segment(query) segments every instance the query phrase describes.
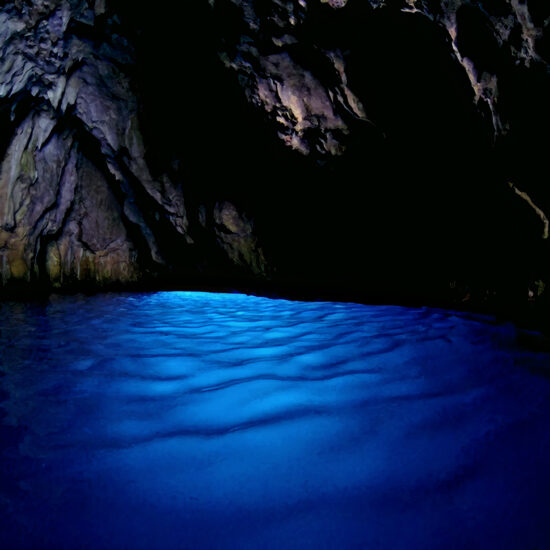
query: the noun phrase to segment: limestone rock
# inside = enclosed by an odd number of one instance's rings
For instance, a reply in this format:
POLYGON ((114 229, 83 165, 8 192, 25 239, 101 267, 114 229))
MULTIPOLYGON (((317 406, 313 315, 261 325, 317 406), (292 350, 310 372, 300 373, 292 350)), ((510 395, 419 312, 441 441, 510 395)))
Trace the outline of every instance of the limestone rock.
MULTIPOLYGON (((301 44, 300 29, 307 18, 307 4, 305 0, 285 2, 273 0, 260 7, 253 1, 243 0, 236 3, 240 8, 247 33, 240 36, 238 44, 229 44, 232 51, 225 51, 220 54, 226 66, 237 71, 250 101, 265 110, 270 120, 277 125, 277 135, 290 147, 304 154, 337 155, 343 154, 351 120, 368 121, 364 108, 359 100, 348 87, 343 55, 338 49, 324 50, 311 43, 307 53, 310 64, 324 67, 323 71, 316 70, 297 60, 295 49, 301 44)), ((334 7, 343 6, 345 2, 330 2, 334 7)))
POLYGON ((213 217, 215 226, 215 230, 219 243, 233 263, 245 266, 253 273, 257 275, 267 275, 268 269, 263 252, 255 236, 252 221, 238 211, 232 203, 226 201, 214 204, 213 217))
MULTIPOLYGON (((468 128, 480 129, 496 152, 492 174, 519 204, 532 218, 536 239, 547 234, 550 195, 535 175, 545 168, 547 143, 534 134, 547 127, 544 109, 548 97, 550 7, 542 0, 203 0, 205 17, 198 26, 212 23, 203 42, 187 36, 189 62, 171 62, 177 35, 153 51, 167 58, 148 85, 138 79, 139 25, 146 26, 148 10, 156 10, 160 37, 172 8, 178 12, 187 33, 195 23, 189 7, 146 6, 135 30, 125 17, 138 5, 104 0, 7 0, 0 8, 0 285, 17 281, 55 285, 136 281, 164 274, 179 282, 177 269, 202 272, 209 257, 216 256, 214 271, 223 272, 227 264, 262 278, 271 270, 272 253, 256 233, 276 241, 284 234, 280 249, 287 254, 287 243, 333 262, 323 240, 347 245, 351 256, 363 247, 362 220, 348 224, 348 219, 369 215, 371 239, 364 248, 376 244, 378 199, 392 212, 406 213, 404 202, 445 195, 408 185, 408 162, 415 168, 417 186, 422 186, 422 167, 443 151, 441 188, 448 184, 446 171, 472 161, 454 148, 460 139, 430 151, 438 136, 450 137, 461 113, 478 117, 468 128), (383 101, 390 85, 382 77, 394 70, 371 72, 365 57, 379 67, 415 46, 401 37, 408 22, 432 28, 438 54, 456 70, 445 86, 436 86, 447 77, 438 69, 418 75, 427 85, 414 97, 394 79, 391 100, 383 101), (408 146, 419 133, 405 132, 392 142, 395 125, 422 126, 422 116, 403 119, 402 115, 416 110, 419 93, 429 97, 419 109, 443 104, 442 120, 453 107, 443 96, 455 85, 467 107, 436 128, 448 126, 427 145, 408 146), (189 70, 182 101, 178 86, 151 131, 145 113, 147 91, 143 87, 174 82, 161 73, 189 70), (218 89, 215 77, 204 79, 202 49, 217 53, 236 89, 218 89), (353 204, 355 176, 337 181, 350 154, 366 199, 353 204), (229 101, 246 96, 235 112, 258 117, 250 124, 234 115, 228 128, 220 132, 229 101), (299 246, 285 217, 288 212, 304 220, 305 235, 299 246), (367 19, 386 26, 367 45, 360 26, 367 19), (407 182, 400 186, 385 176, 385 158, 405 166, 395 173, 407 182), (249 163, 251 141, 260 133, 258 120, 268 129, 257 141, 262 159, 249 163), (201 149, 191 184, 186 179, 186 156, 201 149), (244 183, 234 193, 224 171, 227 165, 244 183), (375 163, 382 142, 396 145, 397 158, 382 155, 375 163), (288 164, 269 174, 270 150, 288 164), (200 108, 216 113, 203 121, 192 100, 207 94, 200 108), (330 183, 324 199, 315 178, 330 183), (182 147, 169 151, 173 136, 181 137, 182 147), (166 121, 171 109, 180 109, 176 122, 166 121), (156 143, 160 130, 169 127, 168 136, 156 143), (362 138, 374 136, 372 149, 362 138), (319 216, 305 212, 313 204, 319 216), (383 120, 398 111, 390 125, 383 120), (257 199, 265 188, 267 200, 257 199), (195 134, 187 126, 194 119, 195 134), (234 136, 235 145, 224 146, 234 136), (353 29, 353 41, 345 35, 353 29)), ((396 238, 388 246, 405 241, 407 222, 396 228, 391 220, 385 227, 396 238)), ((472 204, 480 193, 454 189, 447 193, 470 194, 472 204)), ((163 100, 163 90, 151 94, 153 104, 163 100)))
MULTIPOLYGON (((252 0, 231 0, 239 9, 247 32, 241 35, 237 44, 227 40, 228 49, 221 54, 227 66, 237 71, 250 101, 264 109, 276 124, 279 137, 289 146, 304 154, 316 153, 338 155, 344 151, 351 117, 367 122, 368 105, 363 105, 347 81, 345 54, 337 48, 327 49, 315 42, 302 30, 310 23, 312 9, 318 1, 344 13, 348 8, 346 0, 296 0, 290 1, 270 0, 261 4, 252 0), (296 58, 297 45, 308 54, 296 58)), ((488 67, 484 60, 494 52, 484 52, 484 45, 491 43, 498 57, 509 63, 527 67, 538 64, 548 67, 548 52, 544 50, 550 26, 550 9, 539 1, 502 0, 498 6, 488 0, 477 2, 465 0, 367 0, 373 8, 402 11, 416 17, 426 17, 446 32, 448 40, 441 45, 462 67, 470 82, 475 103, 489 110, 495 138, 510 131, 510 122, 499 107, 502 62, 496 58, 488 67), (480 46, 473 51, 468 42, 472 38, 480 41, 480 46)), ((217 0, 217 6, 230 0, 217 0)))
MULTIPOLYGON (((355 134, 367 125, 383 139, 387 137, 384 114, 370 101, 364 89, 376 89, 378 96, 383 96, 389 84, 383 80, 370 79, 368 64, 359 65, 365 57, 361 47, 361 20, 379 21, 386 31, 379 31, 380 44, 368 42, 374 59, 382 65, 389 63, 386 49, 414 50, 415 44, 409 44, 399 34, 409 21, 411 25, 424 25, 439 42, 433 46, 435 56, 446 57, 458 77, 453 77, 467 106, 446 104, 445 109, 474 114, 479 130, 471 132, 477 136, 484 134, 491 150, 476 154, 499 159, 490 169, 501 181, 502 189, 511 181, 530 198, 521 208, 531 207, 534 223, 550 218, 550 195, 538 176, 547 172, 550 77, 550 3, 540 0, 359 0, 349 2, 337 0, 217 0, 211 4, 225 19, 220 22, 224 37, 220 56, 227 67, 235 72, 248 100, 265 114, 273 133, 295 151, 324 163, 331 157, 344 155, 355 134), (353 41, 347 40, 346 29, 355 35, 353 41), (360 54, 349 50, 358 46, 360 54)), ((448 101, 435 96, 446 89, 448 74, 439 73, 435 67, 432 74, 418 74, 418 81, 426 80, 424 95, 433 94, 432 103, 448 101)), ((410 110, 417 108, 404 88, 398 100, 410 110)), ((457 150, 453 163, 471 162, 457 150)), ((369 151, 366 143, 364 149, 366 173, 369 151)), ((453 129, 449 121, 445 134, 453 135, 453 129)), ((546 229, 541 225, 537 235, 547 235, 546 229)), ((432 162, 427 154, 424 162, 432 162)), ((404 111, 400 104, 394 109, 404 111)), ((422 105, 429 108, 429 100, 422 105)))
POLYGON ((105 282, 126 282, 140 279, 145 273, 165 268, 166 260, 162 248, 184 248, 192 243, 181 181, 174 180, 164 172, 153 178, 146 156, 146 150, 139 122, 139 99, 132 77, 135 55, 111 3, 101 0, 40 0, 31 2, 14 0, 3 3, 0 11, 0 112, 3 116, 0 143, 6 143, 5 151, 1 149, 0 200, 0 284, 8 284, 12 279, 58 285, 76 281, 105 282), (158 234, 172 242, 159 245, 158 234))
MULTIPOLYGON (((2 165, 0 193, 2 277, 4 284, 13 278, 30 280, 40 278, 60 285, 66 280, 128 281, 136 278, 139 270, 135 261, 137 249, 124 228, 123 215, 124 203, 133 199, 129 181, 133 174, 137 184, 163 208, 166 201, 141 162, 144 152, 134 135, 137 103, 123 68, 131 61, 131 47, 115 33, 116 21, 108 14, 104 2, 96 2, 93 11, 85 1, 52 0, 40 2, 7 2, 0 12, 0 38, 4 63, 0 71, 0 100, 11 107, 11 140, 2 165), (90 40, 86 31, 97 32, 105 42, 90 40)), ((155 259, 159 259, 155 242, 143 220, 125 221, 134 224, 146 240, 155 259)), ((185 213, 180 207, 179 216, 184 219, 185 213)))

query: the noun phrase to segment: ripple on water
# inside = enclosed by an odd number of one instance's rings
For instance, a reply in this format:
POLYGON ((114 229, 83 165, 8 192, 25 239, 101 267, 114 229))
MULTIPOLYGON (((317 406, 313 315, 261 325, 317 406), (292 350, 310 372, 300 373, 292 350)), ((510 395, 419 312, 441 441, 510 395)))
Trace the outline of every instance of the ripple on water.
POLYGON ((108 294, 91 297, 53 297, 47 305, 0 303, 0 399, 0 523, 8 548, 222 548, 333 549, 550 548, 550 471, 550 402, 549 357, 517 346, 514 327, 484 316, 433 309, 318 302, 297 302, 234 294, 163 292, 146 294, 108 294))

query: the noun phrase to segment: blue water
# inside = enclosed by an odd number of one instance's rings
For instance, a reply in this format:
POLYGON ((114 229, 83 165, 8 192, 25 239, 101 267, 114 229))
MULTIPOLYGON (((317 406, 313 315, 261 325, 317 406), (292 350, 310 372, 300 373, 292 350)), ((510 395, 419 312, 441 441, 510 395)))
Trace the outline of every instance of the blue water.
POLYGON ((344 549, 453 549, 544 550, 550 548, 550 358, 519 347, 514 326, 483 317, 440 310, 333 303, 303 303, 234 294, 164 292, 145 294, 109 294, 90 297, 52 297, 47 304, 0 303, 0 548, 5 549, 344 549))

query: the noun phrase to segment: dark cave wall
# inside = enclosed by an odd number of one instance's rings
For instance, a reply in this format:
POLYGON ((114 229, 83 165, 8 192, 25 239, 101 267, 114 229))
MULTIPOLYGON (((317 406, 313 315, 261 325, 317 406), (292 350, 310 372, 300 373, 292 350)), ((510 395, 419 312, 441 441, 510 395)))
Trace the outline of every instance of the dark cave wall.
POLYGON ((3 164, 0 190, 1 220, 2 279, 49 280, 56 284, 73 279, 83 279, 131 281, 140 276, 139 256, 147 249, 151 261, 162 262, 158 245, 140 207, 140 193, 161 209, 169 211, 177 231, 185 235, 186 221, 181 190, 167 181, 153 181, 144 160, 144 150, 137 117, 137 102, 126 71, 133 61, 131 47, 117 32, 117 24, 103 2, 12 2, 2 8, 1 38, 3 66, 1 75, 4 142, 7 146, 3 164))
POLYGON ((357 289, 371 288, 388 296, 438 293, 464 300, 507 295, 514 300, 537 299, 540 288, 549 275, 547 223, 550 200, 545 180, 550 86, 547 55, 548 9, 542 2, 415 2, 351 0, 347 2, 275 2, 214 0, 214 14, 222 40, 219 54, 226 67, 235 72, 249 102, 263 115, 271 132, 288 148, 311 162, 288 162, 281 153, 266 186, 270 197, 259 220, 271 220, 262 242, 278 256, 273 261, 290 280, 320 280, 357 289), (291 212, 287 224, 281 224, 281 212, 291 212))
MULTIPOLYGON (((6 2, 0 10, 0 38, 2 61, 0 80, 1 153, 3 157, 0 185, 0 263, 2 284, 19 281, 61 286, 80 281, 97 283, 132 282, 160 273, 167 274, 173 265, 199 262, 189 251, 193 244, 181 183, 165 170, 158 170, 153 178, 148 162, 139 117, 139 92, 136 88, 134 46, 128 42, 129 29, 122 24, 113 3, 55 0, 32 2, 6 2)), ((246 263, 257 244, 249 234, 222 239, 216 251, 216 231, 231 235, 221 217, 211 231, 212 256, 226 257, 228 264, 246 263)), ((260 258, 254 257, 250 270, 262 272, 263 266, 260 258)), ((217 209, 225 212, 222 202, 217 209)))
POLYGON ((550 10, 543 1, 323 1, 207 0, 182 6, 163 0, 154 6, 121 0, 102 1, 7 1, 0 10, 1 59, 0 78, 0 153, 3 159, 0 186, 0 263, 3 285, 28 283, 59 286, 152 280, 161 281, 272 280, 291 285, 341 287, 399 297, 436 294, 467 300, 476 292, 482 297, 514 293, 518 300, 539 298, 550 279, 547 229, 550 195, 545 183, 548 118, 548 30, 550 10))
MULTIPOLYGON (((481 115, 485 117, 495 137, 518 131, 517 108, 526 119, 528 104, 521 99, 541 99, 548 86, 544 81, 548 63, 548 32, 550 7, 541 0, 513 0, 472 2, 468 0, 363 0, 317 2, 293 1, 216 0, 211 3, 226 22, 224 62, 237 71, 250 100, 264 109, 278 126, 279 135, 289 146, 304 153, 316 151, 322 154, 341 154, 353 119, 364 121, 376 119, 377 111, 356 94, 347 66, 363 41, 369 43, 369 50, 387 64, 392 58, 386 56, 392 48, 399 48, 402 56, 407 57, 407 48, 414 51, 416 45, 408 41, 406 26, 414 26, 423 18, 426 34, 439 31, 437 46, 441 52, 459 66, 468 82, 471 97, 481 115), (525 97, 520 96, 519 87, 524 88, 525 97), (378 43, 372 43, 371 34, 376 37, 378 43)), ((446 73, 434 77, 433 95, 437 93, 437 78, 447 79, 446 73)), ((386 91, 385 82, 370 82, 371 86, 386 91)), ((368 72, 371 61, 366 57, 362 70, 368 72)), ((541 102, 535 101, 541 115, 541 102)))

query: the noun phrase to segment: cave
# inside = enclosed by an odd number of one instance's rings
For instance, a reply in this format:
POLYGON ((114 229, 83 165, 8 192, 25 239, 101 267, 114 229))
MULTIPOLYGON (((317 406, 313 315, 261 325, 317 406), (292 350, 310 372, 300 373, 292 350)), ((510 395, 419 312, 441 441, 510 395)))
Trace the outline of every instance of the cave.
POLYGON ((550 113, 549 9, 539 0, 197 0, 186 3, 119 0, 7 0, 0 8, 0 523, 6 549, 304 549, 550 548, 550 437, 550 192, 547 187, 550 113))

